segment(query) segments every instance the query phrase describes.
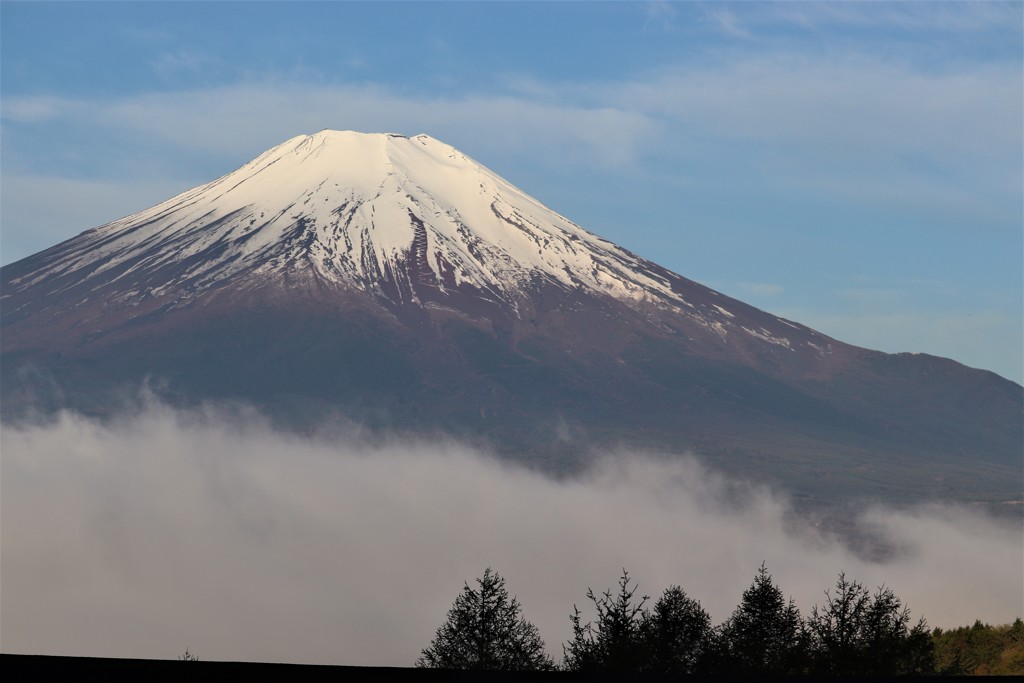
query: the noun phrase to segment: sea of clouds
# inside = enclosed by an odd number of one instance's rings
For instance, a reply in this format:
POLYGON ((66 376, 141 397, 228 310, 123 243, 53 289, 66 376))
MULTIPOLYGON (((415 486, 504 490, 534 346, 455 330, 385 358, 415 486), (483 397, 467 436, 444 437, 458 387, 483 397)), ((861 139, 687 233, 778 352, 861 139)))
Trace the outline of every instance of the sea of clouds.
POLYGON ((571 632, 569 618, 575 604, 592 617, 585 591, 614 588, 624 567, 652 600, 673 583, 701 602, 716 624, 729 617, 763 561, 776 582, 808 614, 841 572, 871 588, 886 584, 932 627, 1008 622, 1024 613, 1024 542, 1019 524, 947 505, 908 509, 864 508, 856 519, 893 549, 884 559, 852 550, 839 538, 798 521, 785 496, 756 485, 726 480, 693 458, 610 452, 582 476, 557 480, 453 443, 392 440, 372 443, 341 429, 305 437, 280 433, 252 413, 214 409, 182 412, 151 405, 132 415, 100 423, 67 413, 46 424, 3 425, 0 482, 0 648, 3 652, 118 657, 175 658, 188 650, 202 659, 409 666, 429 642, 461 588, 489 567, 502 574, 557 660, 571 632))

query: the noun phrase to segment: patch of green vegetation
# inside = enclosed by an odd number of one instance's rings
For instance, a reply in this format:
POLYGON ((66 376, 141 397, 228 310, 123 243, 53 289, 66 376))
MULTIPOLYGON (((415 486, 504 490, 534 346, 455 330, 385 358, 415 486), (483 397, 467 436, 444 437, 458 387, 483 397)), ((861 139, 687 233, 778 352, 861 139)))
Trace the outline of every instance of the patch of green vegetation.
POLYGON ((945 631, 937 627, 932 633, 938 670, 943 673, 955 675, 1024 675, 1024 621, 1018 617, 1012 624, 993 626, 977 621, 971 626, 945 631))

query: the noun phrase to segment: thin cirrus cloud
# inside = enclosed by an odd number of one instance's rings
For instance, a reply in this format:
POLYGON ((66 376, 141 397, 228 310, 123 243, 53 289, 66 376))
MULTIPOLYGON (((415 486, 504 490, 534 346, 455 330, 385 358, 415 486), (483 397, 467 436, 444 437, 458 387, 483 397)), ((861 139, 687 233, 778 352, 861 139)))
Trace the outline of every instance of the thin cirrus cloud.
POLYGON ((187 75, 199 74, 202 70, 211 68, 217 65, 218 60, 202 51, 181 49, 162 53, 152 60, 152 68, 158 74, 166 78, 172 78, 182 74, 187 75))
POLYGON ((812 59, 800 56, 762 60, 745 60, 699 69, 688 67, 671 69, 644 82, 621 85, 615 101, 652 115, 695 127, 704 133, 791 149, 794 144, 808 160, 840 168, 877 161, 879 167, 908 156, 919 155, 941 165, 1000 163, 1019 168, 1018 159, 1007 151, 1021 147, 1019 70, 1011 66, 974 67, 961 71, 954 68, 932 72, 866 59, 812 59))
POLYGON ((470 139, 488 139, 498 146, 513 136, 528 145, 522 152, 535 154, 553 141, 574 144, 587 155, 549 155, 553 164, 623 163, 648 154, 687 148, 704 137, 798 151, 797 162, 818 168, 825 165, 841 176, 863 167, 914 166, 910 158, 956 177, 991 166, 992 181, 1011 186, 1002 175, 1019 167, 1018 159, 1006 150, 1021 147, 1019 76, 1015 68, 995 66, 928 71, 871 60, 817 59, 795 56, 670 68, 622 82, 592 82, 588 84, 537 83, 526 89, 523 77, 505 93, 466 92, 454 98, 404 94, 381 85, 299 85, 270 82, 241 84, 205 89, 135 95, 104 101, 10 96, 3 105, 4 118, 14 122, 82 118, 100 128, 143 132, 188 148, 199 146, 238 153, 240 141, 266 146, 268 141, 327 122, 365 130, 428 128, 463 132, 470 139))
POLYGON ((906 31, 965 32, 1008 32, 1019 21, 1020 13, 1015 3, 1001 2, 971 3, 955 2, 905 3, 869 3, 802 2, 798 3, 741 3, 743 14, 734 13, 726 3, 716 3, 705 8, 702 14, 727 34, 746 38, 762 35, 782 26, 792 26, 811 31, 819 31, 827 28, 870 29, 897 27, 906 31))
POLYGON ((264 148, 289 137, 328 126, 376 132, 405 131, 424 132, 466 130, 470 139, 488 138, 495 147, 518 141, 541 145, 559 141, 589 155, 576 161, 616 164, 631 161, 640 140, 656 127, 641 114, 610 106, 579 106, 536 101, 520 96, 494 95, 468 95, 450 99, 401 96, 379 86, 328 86, 267 83, 148 94, 103 101, 45 97, 11 97, 4 105, 4 118, 19 124, 68 119, 98 129, 148 135, 178 147, 182 153, 197 149, 213 150, 234 156, 264 148), (258 118, 250 115, 254 108, 262 113, 258 118), (237 102, 247 102, 241 110, 237 102))
POLYGON ((624 567, 652 597, 671 584, 679 584, 720 622, 728 616, 762 562, 804 612, 820 602, 840 570, 869 586, 887 585, 932 626, 954 627, 981 620, 1001 624, 1020 616, 1022 590, 1020 530, 962 509, 943 506, 896 511, 875 507, 852 513, 896 550, 885 560, 866 558, 793 516, 785 497, 757 485, 725 480, 690 457, 611 453, 580 478, 556 481, 455 444, 395 440, 373 446, 340 432, 308 439, 275 433, 254 417, 213 409, 186 414, 152 406, 104 426, 69 414, 49 426, 5 425, 1 435, 4 457, 2 497, 4 609, 0 616, 6 652, 171 658, 188 649, 205 659, 409 666, 427 644, 461 587, 489 566, 505 576, 556 657, 571 634, 568 618, 574 603, 586 611, 586 590, 612 587, 624 567))

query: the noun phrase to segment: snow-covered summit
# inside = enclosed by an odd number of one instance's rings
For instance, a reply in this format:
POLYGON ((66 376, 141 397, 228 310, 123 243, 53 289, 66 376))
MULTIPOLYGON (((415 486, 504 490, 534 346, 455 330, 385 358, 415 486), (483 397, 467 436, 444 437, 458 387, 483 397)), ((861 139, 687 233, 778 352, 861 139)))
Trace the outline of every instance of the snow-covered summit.
POLYGON ((452 147, 426 135, 371 134, 326 130, 284 141, 233 172, 141 212, 86 232, 66 243, 57 256, 27 278, 33 282, 59 271, 68 280, 86 280, 112 274, 148 283, 147 294, 170 293, 184 286, 193 294, 235 275, 306 270, 325 280, 415 301, 418 288, 431 287, 441 294, 466 285, 514 307, 525 288, 541 283, 592 290, 629 302, 654 299, 673 307, 685 304, 664 278, 650 271, 648 263, 586 231, 452 147))

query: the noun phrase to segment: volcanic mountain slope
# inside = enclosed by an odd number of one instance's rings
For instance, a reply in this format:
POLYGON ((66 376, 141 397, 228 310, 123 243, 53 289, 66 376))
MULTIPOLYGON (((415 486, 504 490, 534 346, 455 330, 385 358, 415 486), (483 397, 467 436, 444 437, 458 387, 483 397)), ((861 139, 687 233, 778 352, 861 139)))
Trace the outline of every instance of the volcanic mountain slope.
POLYGON ((809 495, 949 495, 991 501, 1020 497, 1022 387, 991 374, 925 355, 889 355, 853 347, 699 285, 587 232, 456 150, 432 138, 324 131, 287 140, 232 173, 137 214, 91 230, 2 269, 3 411, 8 420, 32 410, 71 407, 93 414, 107 414, 143 383, 167 400, 185 405, 208 399, 252 402, 291 428, 311 428, 332 415, 390 432, 451 434, 555 470, 573 469, 598 449, 622 444, 701 453, 731 471, 776 480, 809 495))

